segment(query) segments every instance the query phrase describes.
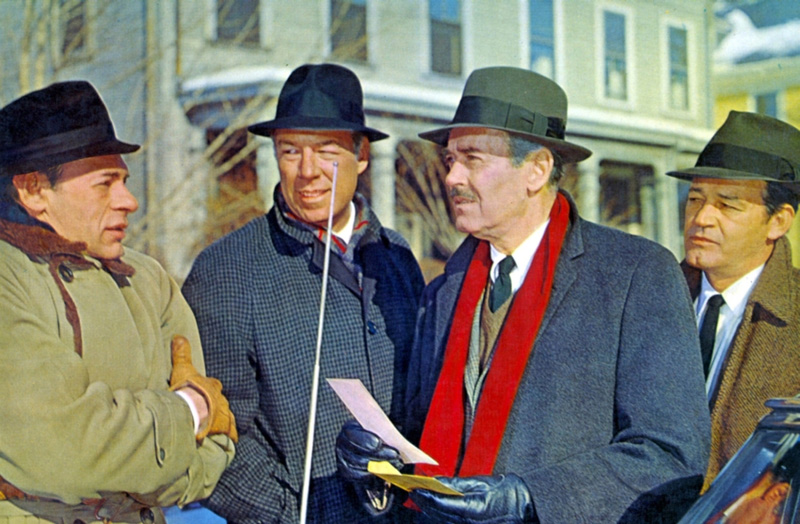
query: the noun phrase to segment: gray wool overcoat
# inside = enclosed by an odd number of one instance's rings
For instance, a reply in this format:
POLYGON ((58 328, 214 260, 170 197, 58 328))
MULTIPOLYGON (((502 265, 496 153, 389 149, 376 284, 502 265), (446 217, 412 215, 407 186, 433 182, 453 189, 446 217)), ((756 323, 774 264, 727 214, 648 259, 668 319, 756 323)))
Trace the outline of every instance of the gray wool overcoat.
MULTIPOLYGON (((570 224, 557 266, 550 301, 512 407, 493 474, 512 472, 523 478, 531 493, 541 523, 675 522, 679 513, 697 496, 708 459, 710 429, 696 325, 688 291, 677 261, 667 250, 650 241, 579 219, 575 205, 571 200, 570 224)), ((405 434, 418 441, 441 366, 458 294, 478 240, 470 236, 450 259, 443 274, 427 287, 422 298, 407 387, 405 434)))

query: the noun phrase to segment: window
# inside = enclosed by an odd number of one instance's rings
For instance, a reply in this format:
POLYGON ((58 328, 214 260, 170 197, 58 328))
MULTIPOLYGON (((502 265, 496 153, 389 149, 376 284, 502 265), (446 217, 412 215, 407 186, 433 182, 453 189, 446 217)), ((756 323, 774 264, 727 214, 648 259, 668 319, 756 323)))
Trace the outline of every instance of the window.
POLYGON ((332 57, 341 60, 355 60, 364 61, 368 60, 367 45, 366 12, 366 0, 331 0, 331 21, 330 32, 332 57))
POLYGON ((624 101, 628 99, 628 79, 626 57, 626 24, 625 15, 605 10, 603 14, 604 36, 604 93, 606 98, 624 101))
POLYGON ((777 92, 771 92, 756 95, 755 98, 756 112, 775 118, 778 118, 778 111, 777 92))
POLYGON ((61 53, 63 57, 67 59, 82 56, 87 52, 87 27, 88 23, 87 6, 85 0, 59 0, 59 6, 61 33, 61 53))
POLYGON ((687 29, 671 26, 668 29, 669 63, 669 107, 673 109, 684 110, 689 110, 689 86, 688 63, 688 46, 687 29))
POLYGON ((216 25, 216 40, 255 45, 260 44, 259 4, 259 0, 217 0, 216 25))
POLYGON ((457 75, 461 75, 462 65, 461 48, 462 44, 461 29, 461 6, 459 0, 429 0, 430 25, 431 29, 431 70, 435 72, 457 75))
POLYGON ((656 207, 654 191, 655 183, 653 166, 636 164, 607 160, 602 160, 600 164, 600 195, 599 199, 600 211, 600 221, 604 224, 635 234, 642 235, 655 240, 655 211, 656 207))
POLYGON ((530 70, 550 78, 554 78, 554 31, 553 0, 531 0, 529 6, 530 48, 530 70))

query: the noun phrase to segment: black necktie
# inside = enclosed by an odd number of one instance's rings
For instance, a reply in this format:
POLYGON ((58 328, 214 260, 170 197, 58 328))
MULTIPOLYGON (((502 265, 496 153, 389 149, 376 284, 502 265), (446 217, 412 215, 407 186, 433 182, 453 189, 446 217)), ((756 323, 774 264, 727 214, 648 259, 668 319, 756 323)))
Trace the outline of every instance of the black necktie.
POLYGON ((706 378, 708 377, 709 369, 714 346, 720 307, 725 303, 721 294, 715 294, 708 301, 707 307, 699 334, 703 364, 704 374, 706 378))
POLYGON ((491 312, 496 312, 511 295, 511 284, 510 273, 516 265, 512 256, 508 256, 499 263, 498 270, 498 276, 490 289, 489 305, 491 312))

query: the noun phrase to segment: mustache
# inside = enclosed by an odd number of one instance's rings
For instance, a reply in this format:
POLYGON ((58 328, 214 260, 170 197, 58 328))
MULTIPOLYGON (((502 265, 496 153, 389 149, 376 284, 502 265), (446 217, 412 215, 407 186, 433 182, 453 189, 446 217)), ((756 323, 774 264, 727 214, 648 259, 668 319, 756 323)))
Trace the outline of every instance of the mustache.
POLYGON ((476 200, 476 195, 472 192, 465 188, 455 187, 449 190, 448 195, 451 199, 457 197, 461 197, 466 198, 472 200, 476 200))

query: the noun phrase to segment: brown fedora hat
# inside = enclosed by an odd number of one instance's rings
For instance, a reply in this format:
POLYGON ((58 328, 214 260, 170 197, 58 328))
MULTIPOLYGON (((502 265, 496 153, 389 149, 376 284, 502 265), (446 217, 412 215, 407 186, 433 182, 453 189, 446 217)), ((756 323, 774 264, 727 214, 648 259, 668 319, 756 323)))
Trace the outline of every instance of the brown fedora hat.
POLYGON ((511 67, 488 67, 473 71, 467 79, 454 119, 447 126, 418 134, 422 138, 441 145, 446 145, 451 130, 460 127, 483 127, 496 129, 523 136, 543 145, 556 152, 568 163, 581 161, 590 156, 592 151, 564 140, 567 118, 567 96, 560 86, 548 78, 528 70, 511 67))
POLYGON ((279 95, 275 119, 251 125, 247 129, 256 135, 269 136, 277 129, 331 130, 348 130, 363 133, 372 142, 386 138, 389 135, 365 125, 362 88, 358 78, 350 69, 334 64, 306 64, 295 69, 285 82, 279 95))
POLYGON ((738 180, 760 180, 790 184, 800 184, 800 131, 787 123, 762 114, 745 112, 731 111, 725 122, 713 136, 700 154, 693 168, 668 172, 667 175, 677 178, 690 180, 696 177, 714 178, 738 180))
POLYGON ((87 81, 67 81, 53 84, 45 88, 28 93, 0 109, 0 175, 15 175, 43 169, 87 157, 131 153, 138 150, 141 146, 120 141, 116 136, 107 108, 95 88, 87 81))

